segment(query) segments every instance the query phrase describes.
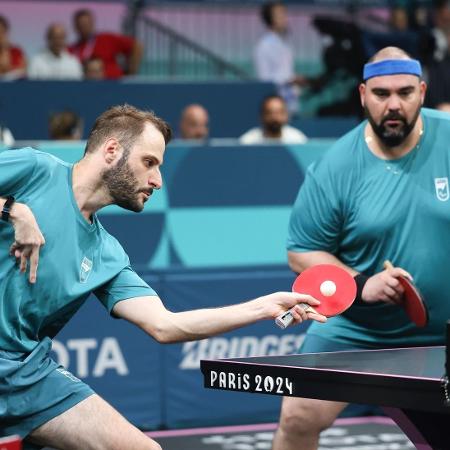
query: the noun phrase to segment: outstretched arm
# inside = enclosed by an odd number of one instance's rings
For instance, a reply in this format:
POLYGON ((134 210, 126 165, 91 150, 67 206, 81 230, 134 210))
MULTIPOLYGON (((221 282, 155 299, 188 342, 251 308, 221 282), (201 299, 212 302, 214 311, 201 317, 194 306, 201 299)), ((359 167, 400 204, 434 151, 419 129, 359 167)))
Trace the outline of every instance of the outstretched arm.
MULTIPOLYGON (((24 204, 15 202, 12 206, 9 217, 9 221, 12 225, 15 232, 14 241, 10 248, 10 255, 15 257, 20 262, 20 272, 25 273, 27 269, 28 261, 30 263, 29 278, 30 283, 35 283, 38 264, 40 247, 45 244, 45 240, 39 228, 34 215, 29 207, 24 204)), ((2 210, 7 199, 0 197, 0 210, 2 210)))
MULTIPOLYGON (((203 309, 174 313, 167 310, 158 297, 137 297, 118 302, 113 309, 113 313, 117 316, 125 319, 137 325, 161 343, 170 343, 201 339, 226 332, 266 319, 274 319, 282 313, 300 303, 307 303, 314 307, 320 302, 308 295, 286 292, 278 292, 254 299, 244 303, 217 308, 203 309)), ((323 315, 308 312, 299 306, 294 309, 294 323, 300 323, 305 320, 310 319, 325 323, 326 319, 323 315)))

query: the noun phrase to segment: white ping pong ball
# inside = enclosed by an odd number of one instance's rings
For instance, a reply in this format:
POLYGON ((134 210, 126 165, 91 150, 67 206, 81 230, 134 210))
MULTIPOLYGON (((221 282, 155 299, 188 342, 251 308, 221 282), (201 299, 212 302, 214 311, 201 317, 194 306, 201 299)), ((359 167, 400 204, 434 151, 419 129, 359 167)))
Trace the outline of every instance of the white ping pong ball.
POLYGON ((336 291, 336 287, 335 283, 329 280, 325 281, 320 285, 320 290, 321 294, 327 297, 334 295, 336 291))

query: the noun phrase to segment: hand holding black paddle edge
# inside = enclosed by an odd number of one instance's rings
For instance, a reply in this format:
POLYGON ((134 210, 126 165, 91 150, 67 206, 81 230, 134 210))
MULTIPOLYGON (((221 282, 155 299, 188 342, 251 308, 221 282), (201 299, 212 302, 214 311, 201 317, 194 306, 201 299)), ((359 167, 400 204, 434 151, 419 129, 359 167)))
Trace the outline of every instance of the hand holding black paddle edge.
MULTIPOLYGON (((400 285, 401 285, 403 292, 399 306, 403 307, 406 313, 412 322, 414 322, 417 327, 423 327, 427 325, 428 321, 428 311, 424 300, 418 288, 414 284, 412 276, 404 270, 405 273, 397 276, 400 285)), ((384 263, 384 267, 386 271, 391 272, 400 269, 394 267, 391 262, 387 260, 384 263)))

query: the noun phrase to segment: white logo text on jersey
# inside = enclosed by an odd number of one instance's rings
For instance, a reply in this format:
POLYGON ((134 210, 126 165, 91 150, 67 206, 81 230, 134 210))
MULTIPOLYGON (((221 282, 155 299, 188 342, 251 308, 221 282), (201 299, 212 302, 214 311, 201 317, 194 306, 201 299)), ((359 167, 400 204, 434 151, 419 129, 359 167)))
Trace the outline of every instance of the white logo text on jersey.
POLYGON ((436 195, 439 201, 446 201, 450 198, 449 185, 448 179, 447 177, 444 177, 440 178, 434 178, 436 195))
POLYGON ((80 270, 80 283, 86 283, 87 280, 91 272, 93 266, 93 262, 89 259, 86 257, 84 257, 81 263, 80 270))

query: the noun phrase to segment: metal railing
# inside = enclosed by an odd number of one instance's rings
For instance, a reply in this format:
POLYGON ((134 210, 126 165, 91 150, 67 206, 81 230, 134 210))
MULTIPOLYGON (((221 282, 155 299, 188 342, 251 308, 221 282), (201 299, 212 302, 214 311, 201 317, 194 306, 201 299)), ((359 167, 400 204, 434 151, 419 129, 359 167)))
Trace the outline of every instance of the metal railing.
POLYGON ((140 71, 142 75, 162 79, 216 79, 246 80, 251 77, 244 69, 228 61, 214 52, 166 25, 148 16, 142 14, 137 17, 135 32, 136 36, 144 45, 145 53, 140 71))

